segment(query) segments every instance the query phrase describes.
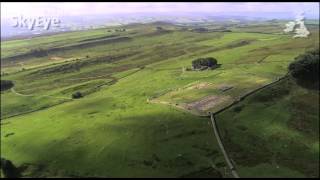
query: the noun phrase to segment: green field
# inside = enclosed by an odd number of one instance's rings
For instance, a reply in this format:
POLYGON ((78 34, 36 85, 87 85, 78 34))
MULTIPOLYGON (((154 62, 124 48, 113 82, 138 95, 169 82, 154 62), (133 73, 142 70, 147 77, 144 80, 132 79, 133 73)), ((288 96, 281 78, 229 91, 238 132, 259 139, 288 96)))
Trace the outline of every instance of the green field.
MULTIPOLYGON (((210 119, 205 116, 209 112, 215 112, 237 100, 244 94, 274 81, 286 74, 288 64, 298 55, 308 50, 319 47, 319 29, 313 30, 309 38, 293 39, 291 35, 275 32, 275 27, 269 24, 265 31, 255 27, 258 32, 247 32, 245 28, 234 28, 232 32, 196 32, 176 25, 165 23, 153 23, 149 24, 136 24, 123 26, 127 31, 119 32, 112 27, 94 30, 64 33, 45 37, 1 42, 1 79, 12 80, 15 85, 13 89, 1 92, 1 156, 12 161, 15 165, 23 169, 22 176, 29 177, 231 177, 230 173, 214 136, 210 119), (185 71, 184 68, 190 67, 193 59, 213 56, 222 66, 214 70, 198 71, 185 71), (72 99, 71 95, 78 90, 85 96, 79 99, 72 99), (218 103, 212 104, 211 97, 219 98, 218 103), (193 106, 201 100, 207 101, 201 105, 193 106), (231 87, 225 92, 222 87, 231 87), (165 30, 157 30, 159 25, 165 30)), ((319 129, 313 129, 305 134, 292 130, 285 126, 292 113, 289 109, 283 109, 289 104, 313 103, 318 96, 316 92, 309 94, 304 89, 292 88, 294 91, 274 103, 270 103, 266 112, 262 102, 243 102, 246 108, 237 115, 229 109, 217 117, 223 131, 227 149, 237 165, 240 176, 269 176, 276 177, 299 176, 314 177, 320 174, 314 168, 319 166, 319 161, 314 161, 314 156, 319 156, 319 137, 319 129), (243 158, 246 151, 256 158, 262 158, 247 165, 243 158), (273 120, 267 117, 281 116, 281 122, 270 124, 273 120), (233 145, 244 142, 239 155, 233 145), (248 129, 251 133, 245 133, 237 129, 238 125, 248 129), (290 151, 282 148, 282 142, 289 143, 290 151), (256 148, 251 141, 263 140, 256 148), (298 169, 298 161, 304 163, 304 168, 298 169), (282 140, 274 143, 269 139, 276 138, 282 140), (270 146, 268 152, 264 153, 265 146, 270 146), (279 163, 281 168, 275 168, 274 163, 279 163), (257 123, 258 117, 262 117, 261 122, 257 123), (253 154, 256 149, 262 153, 253 154), (311 97, 311 101, 301 102, 307 99, 311 97), (240 122, 233 123, 235 117, 240 122), (289 98, 297 100, 292 103, 289 98)), ((309 126, 314 127, 319 123, 318 114, 312 115, 309 126)))

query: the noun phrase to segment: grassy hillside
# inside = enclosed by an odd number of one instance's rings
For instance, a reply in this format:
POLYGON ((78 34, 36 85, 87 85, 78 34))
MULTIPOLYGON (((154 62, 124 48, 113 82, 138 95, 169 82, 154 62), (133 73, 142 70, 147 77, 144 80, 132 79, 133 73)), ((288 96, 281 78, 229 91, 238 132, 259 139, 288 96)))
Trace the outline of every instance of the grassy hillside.
MULTIPOLYGON (((140 24, 124 26, 127 31, 119 32, 112 28, 55 35, 48 38, 40 37, 29 40, 17 40, 4 42, 1 51, 1 79, 12 80, 15 84, 13 89, 1 92, 1 155, 23 169, 22 176, 59 177, 102 177, 224 177, 231 177, 216 142, 209 119, 201 116, 205 115, 210 111, 217 111, 235 101, 242 95, 271 82, 286 74, 288 65, 298 54, 319 45, 319 31, 314 31, 309 39, 293 39, 291 36, 277 33, 219 32, 198 32, 170 24, 154 23, 142 25, 140 24), (214 56, 222 66, 212 71, 185 71, 184 68, 191 67, 191 61, 197 58, 214 56), (84 98, 72 99, 71 95, 77 91, 84 93, 84 98), (34 50, 40 48, 46 55, 34 55, 34 50), (114 38, 126 37, 124 42, 114 38), (156 26, 162 26, 165 30, 158 30, 156 26)), ((249 171, 240 169, 246 176, 249 171)), ((278 172, 269 171, 276 176, 278 172)), ((279 173, 287 173, 285 169, 279 173)))
POLYGON ((260 91, 240 103, 217 116, 218 123, 223 136, 223 140, 232 158, 235 162, 240 176, 245 177, 319 177, 319 91, 306 89, 299 86, 291 79, 285 79, 271 87, 260 91))

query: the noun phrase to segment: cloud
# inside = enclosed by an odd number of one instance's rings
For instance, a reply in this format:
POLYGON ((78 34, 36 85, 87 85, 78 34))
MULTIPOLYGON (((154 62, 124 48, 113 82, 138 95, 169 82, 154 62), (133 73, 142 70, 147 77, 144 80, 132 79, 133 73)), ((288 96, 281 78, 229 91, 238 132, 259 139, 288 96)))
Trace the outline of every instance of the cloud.
POLYGON ((310 33, 307 29, 304 23, 304 18, 305 20, 304 13, 305 12, 300 12, 296 17, 295 21, 291 21, 286 24, 286 29, 284 29, 284 32, 287 33, 294 31, 295 35, 294 34, 293 38, 301 37, 303 38, 308 37, 308 36, 310 33))
POLYGON ((286 25, 286 29, 283 30, 285 31, 283 32, 288 33, 293 31, 296 24, 294 23, 296 22, 288 22, 286 25))

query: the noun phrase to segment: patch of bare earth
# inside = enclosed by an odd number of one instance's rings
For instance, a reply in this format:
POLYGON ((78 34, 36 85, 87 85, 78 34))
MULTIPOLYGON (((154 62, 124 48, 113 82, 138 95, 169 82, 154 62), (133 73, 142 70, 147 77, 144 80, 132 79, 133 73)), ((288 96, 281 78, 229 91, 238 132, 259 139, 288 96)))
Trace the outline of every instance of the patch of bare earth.
POLYGON ((62 57, 54 56, 49 58, 51 59, 49 60, 62 60, 63 58, 62 57))
POLYGON ((194 85, 187 88, 185 88, 189 90, 190 89, 203 89, 208 88, 213 86, 213 84, 211 83, 205 82, 201 82, 203 83, 199 83, 194 85))
POLYGON ((190 103, 189 103, 185 105, 187 109, 195 109, 199 111, 206 111, 219 105, 231 99, 231 97, 229 96, 208 96, 206 97, 201 99, 197 101, 190 103))

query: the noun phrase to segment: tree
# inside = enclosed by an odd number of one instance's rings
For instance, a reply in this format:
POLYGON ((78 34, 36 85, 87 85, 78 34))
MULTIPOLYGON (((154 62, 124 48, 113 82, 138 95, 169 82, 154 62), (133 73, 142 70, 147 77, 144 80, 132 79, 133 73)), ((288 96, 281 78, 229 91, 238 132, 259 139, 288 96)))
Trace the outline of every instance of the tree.
POLYGON ((163 30, 163 28, 159 26, 158 26, 155 28, 159 31, 163 30))
POLYGON ((304 54, 297 56, 293 62, 288 67, 290 75, 296 80, 298 84, 303 85, 315 85, 319 83, 319 49, 315 50, 309 51, 304 54))
POLYGON ((206 28, 200 27, 201 28, 197 28, 193 29, 193 31, 198 32, 206 32, 210 31, 206 28))
POLYGON ((73 99, 77 99, 83 97, 82 93, 78 91, 78 92, 73 93, 72 96, 73 99))
POLYGON ((32 54, 37 57, 41 57, 49 55, 48 54, 47 50, 40 48, 36 48, 38 49, 33 49, 31 50, 31 54, 32 54))
POLYGON ((1 91, 4 91, 9 89, 13 87, 14 85, 12 81, 8 80, 1 80, 1 91))
POLYGON ((10 160, 7 160, 3 158, 1 158, 1 166, 2 172, 5 178, 16 178, 20 176, 19 170, 16 168, 10 160))

